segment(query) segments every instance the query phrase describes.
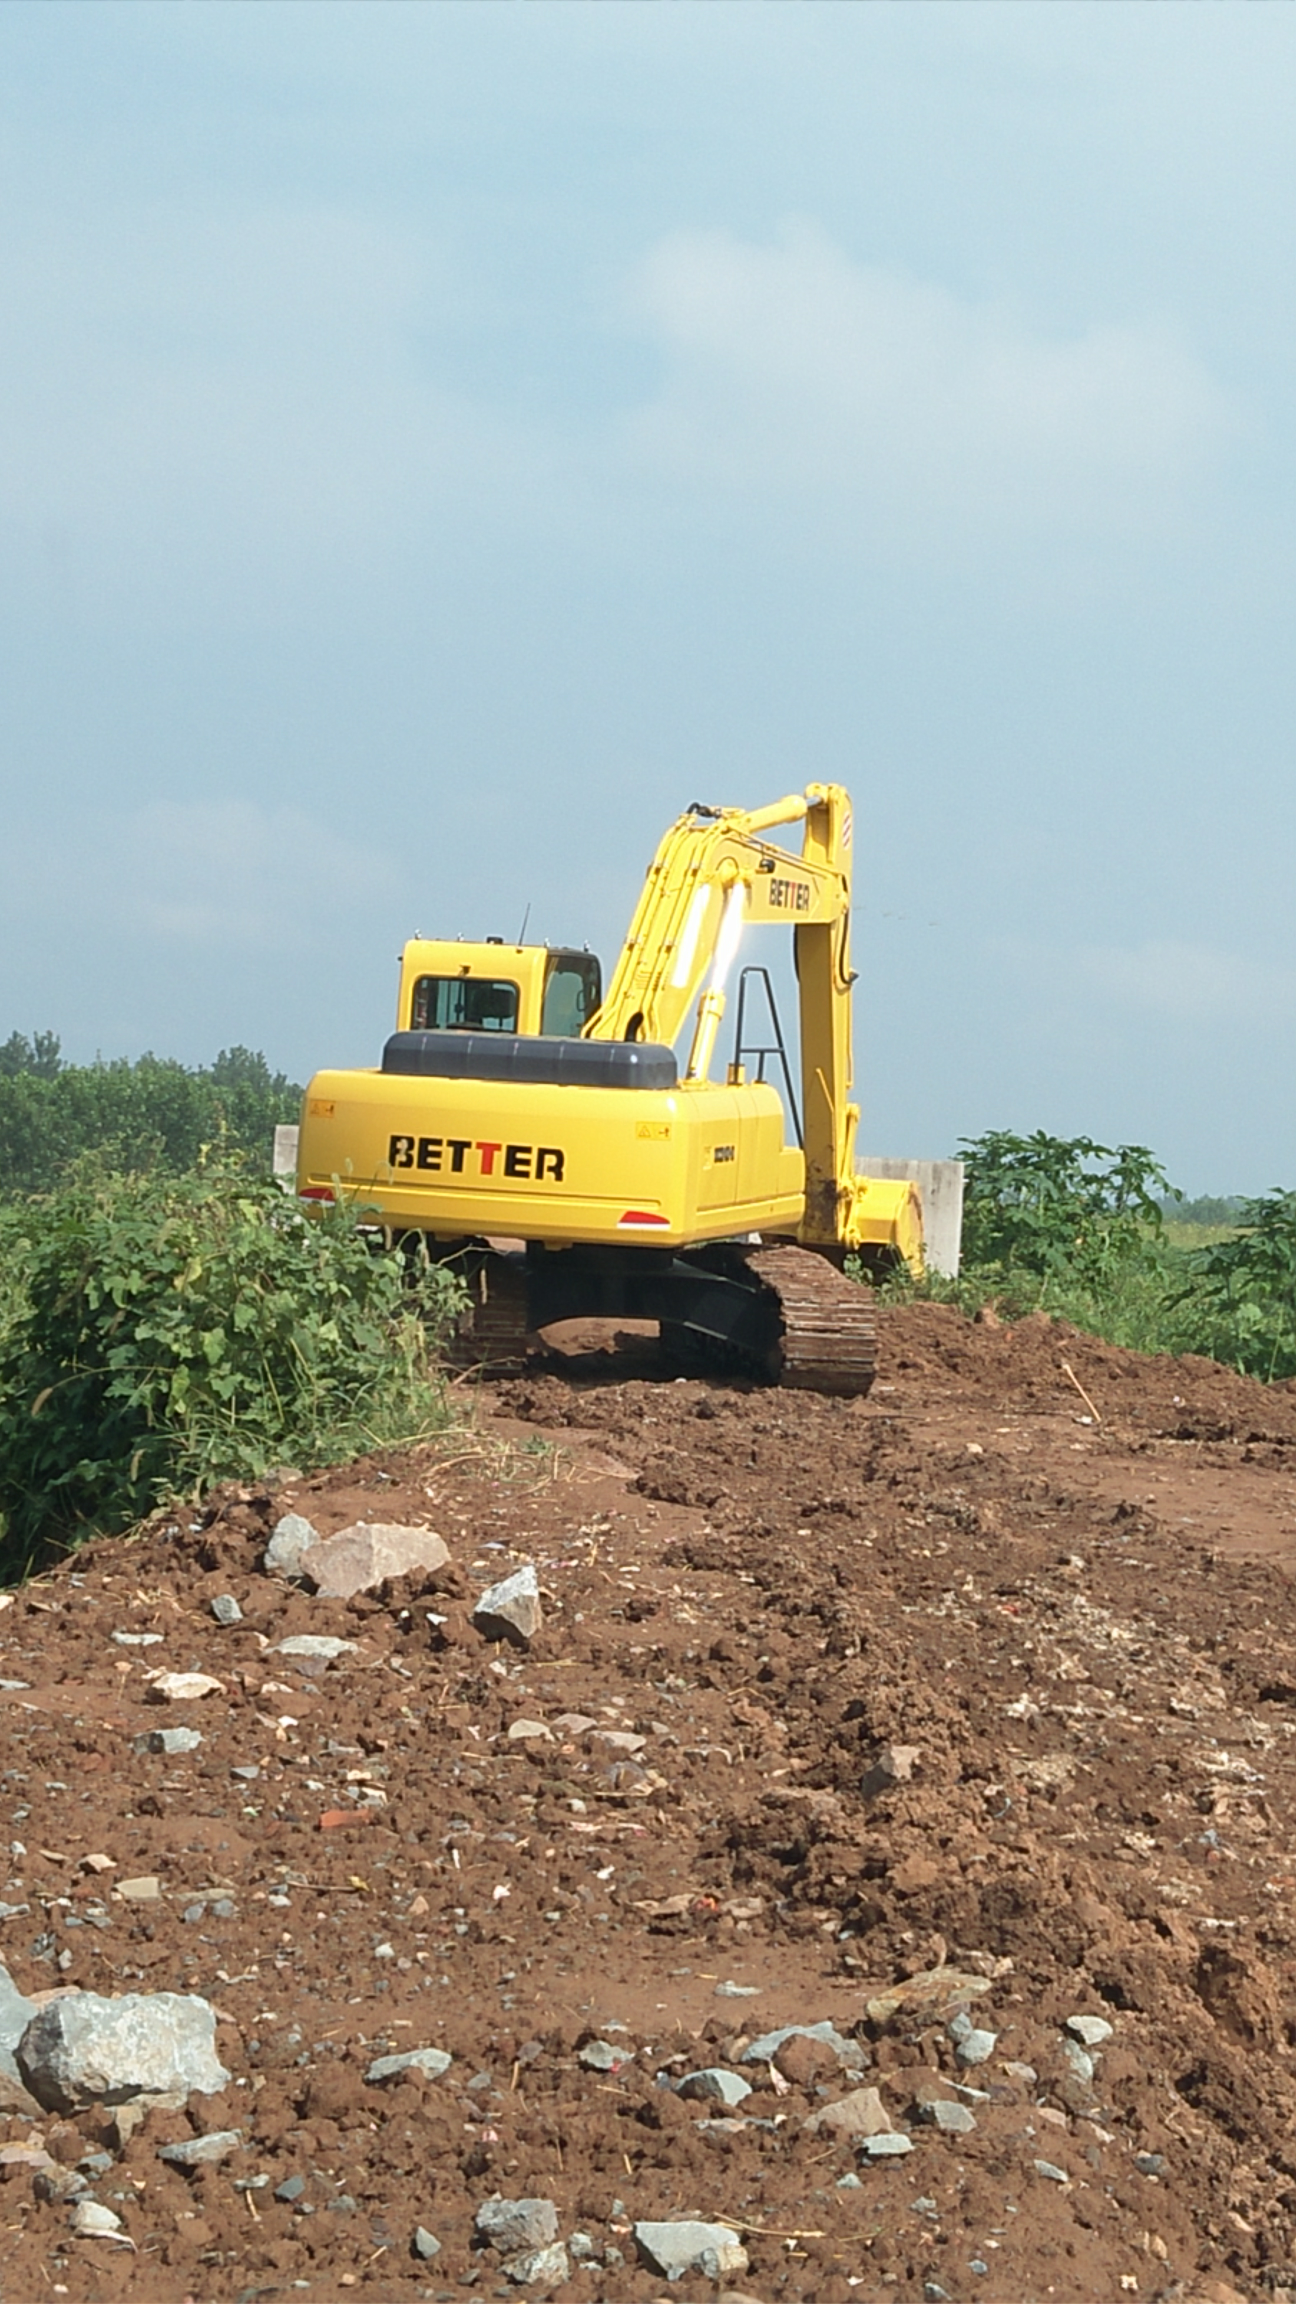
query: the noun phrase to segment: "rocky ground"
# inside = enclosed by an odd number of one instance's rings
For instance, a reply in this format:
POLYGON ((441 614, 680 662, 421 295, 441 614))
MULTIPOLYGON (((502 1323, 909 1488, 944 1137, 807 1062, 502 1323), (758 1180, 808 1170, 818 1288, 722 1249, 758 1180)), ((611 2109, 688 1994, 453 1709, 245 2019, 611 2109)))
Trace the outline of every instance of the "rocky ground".
POLYGON ((480 1392, 463 1434, 435 1449, 215 1498, 205 1511, 87 1551, 0 1610, 3 1818, 0 2139, 0 2297, 208 2304, 267 2295, 431 2299, 563 2292, 587 2299, 979 2299, 994 2304, 1125 2296, 1213 2304, 1296 2294, 1296 1628, 1296 1388, 1254 1386, 1199 1361, 1141 1361, 1040 1321, 1000 1330, 923 1307, 886 1319, 880 1380, 866 1403, 658 1380, 632 1347, 549 1363, 480 1392), (96 2014, 77 1994, 199 1996, 227 2080, 153 2108, 92 2057, 52 2080, 51 2040, 96 2014), (436 1529, 450 1557, 346 1601, 308 1593, 260 1566, 276 1524, 295 1512, 323 1538, 361 1521, 436 1529), (472 1622, 479 1594, 531 1562, 544 1621, 526 1645, 472 1622), (722 2229, 683 2240, 644 2229, 685 2220, 722 2229))

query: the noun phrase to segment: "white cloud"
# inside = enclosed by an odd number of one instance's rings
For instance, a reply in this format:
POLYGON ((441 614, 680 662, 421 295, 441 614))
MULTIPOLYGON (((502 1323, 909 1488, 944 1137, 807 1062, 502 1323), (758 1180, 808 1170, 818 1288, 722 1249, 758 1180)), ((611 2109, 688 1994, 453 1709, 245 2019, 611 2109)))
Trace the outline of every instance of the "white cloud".
POLYGON ((1151 941, 1134 948, 1094 947, 1080 953, 1082 974, 1095 989, 1123 1006, 1185 1024, 1229 1022, 1244 1025, 1296 1017, 1296 970, 1265 966, 1242 957, 1200 946, 1170 941, 1151 941))
POLYGON ((632 434, 642 454, 674 473, 729 485, 844 495, 855 518, 863 504, 890 526, 973 520, 980 528, 1124 525, 1166 504, 1199 469, 1228 426, 1222 394, 1193 355, 1160 325, 1094 326, 1073 337, 1047 336, 1001 305, 973 302, 937 285, 854 261, 812 226, 794 225, 763 246, 722 231, 679 231, 656 245, 633 282, 632 311, 666 357, 662 391, 635 418, 632 434))

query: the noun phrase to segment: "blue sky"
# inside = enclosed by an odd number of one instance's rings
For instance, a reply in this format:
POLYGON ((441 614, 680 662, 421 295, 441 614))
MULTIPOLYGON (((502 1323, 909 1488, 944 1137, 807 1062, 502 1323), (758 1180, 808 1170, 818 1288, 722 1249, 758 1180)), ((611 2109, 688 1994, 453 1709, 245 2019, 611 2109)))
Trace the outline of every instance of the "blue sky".
POLYGON ((859 828, 857 1061, 867 1147, 929 1157, 992 1125, 1148 1142, 1190 1191, 1296 1184, 1296 929, 1293 924, 1293 160, 1296 12, 1283 6, 689 4, 168 4, 12 0, 0 13, 0 1031, 53 1027, 72 1056, 163 1051, 197 1062, 241 1040, 292 1072, 374 1058, 389 1024, 397 947, 412 932, 532 934, 593 944, 610 964, 658 833, 692 797, 754 805, 818 776, 851 786, 859 828))

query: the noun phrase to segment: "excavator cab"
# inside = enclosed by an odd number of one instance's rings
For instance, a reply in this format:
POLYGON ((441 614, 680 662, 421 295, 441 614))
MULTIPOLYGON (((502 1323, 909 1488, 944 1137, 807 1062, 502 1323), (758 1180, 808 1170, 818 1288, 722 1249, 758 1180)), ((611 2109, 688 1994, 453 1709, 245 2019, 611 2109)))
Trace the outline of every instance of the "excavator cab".
POLYGON ((493 937, 480 943, 414 938, 407 943, 402 954, 397 1009, 397 1031, 453 1031, 579 1038, 601 1001, 601 970, 598 958, 587 950, 506 944, 493 937))

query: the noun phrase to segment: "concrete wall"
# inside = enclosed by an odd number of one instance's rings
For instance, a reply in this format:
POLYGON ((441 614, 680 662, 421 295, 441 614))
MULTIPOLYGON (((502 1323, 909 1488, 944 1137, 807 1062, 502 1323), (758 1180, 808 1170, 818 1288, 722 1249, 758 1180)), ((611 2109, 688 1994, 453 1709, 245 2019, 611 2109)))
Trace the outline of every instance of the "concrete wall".
POLYGON ((274 1131, 273 1160, 273 1174, 289 1189, 294 1189, 297 1165, 299 1128, 297 1124, 278 1124, 274 1131))
POLYGON ((857 1155, 857 1173, 885 1179, 917 1182, 922 1194, 926 1261, 930 1269, 945 1276, 956 1277, 959 1272, 965 1171, 962 1161, 909 1161, 857 1155))

